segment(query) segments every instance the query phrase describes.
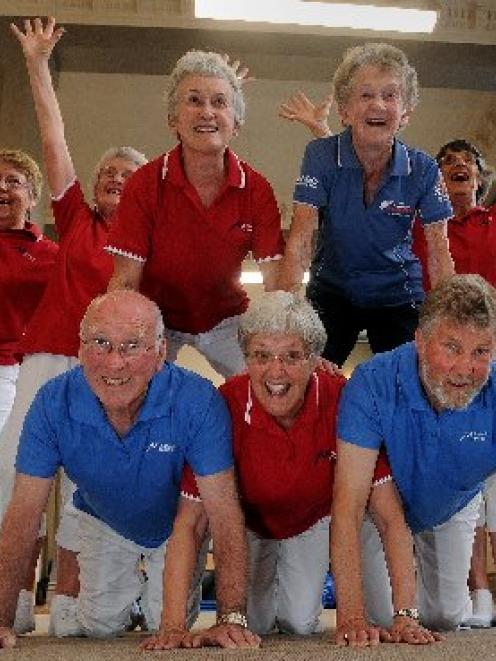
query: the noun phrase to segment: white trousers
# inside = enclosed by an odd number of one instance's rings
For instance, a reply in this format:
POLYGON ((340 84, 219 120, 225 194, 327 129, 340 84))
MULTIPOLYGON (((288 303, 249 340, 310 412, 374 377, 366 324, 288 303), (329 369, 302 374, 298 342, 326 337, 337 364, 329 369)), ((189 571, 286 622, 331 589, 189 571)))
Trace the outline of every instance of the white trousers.
POLYGON ((20 437, 25 416, 39 388, 51 378, 55 377, 78 364, 77 359, 64 356, 47 354, 35 354, 26 356, 20 367, 15 397, 11 412, 0 435, 0 523, 2 520, 11 497, 15 478, 15 463, 20 437))
MULTIPOLYGON (((431 530, 414 535, 415 555, 417 566, 417 602, 422 623, 433 630, 453 630, 471 615, 471 604, 467 582, 476 522, 478 517, 481 498, 479 493, 468 505, 445 522, 431 530)), ((369 619, 376 624, 387 627, 392 624, 392 607, 391 590, 383 552, 378 532, 371 529, 366 533, 368 540, 364 545, 362 532, 362 553, 368 553, 369 557, 363 559, 362 565, 365 599, 369 619), (374 544, 381 545, 380 552, 374 552, 374 544)))
POLYGON ((479 517, 477 523, 477 527, 481 527, 486 526, 488 532, 492 533, 496 532, 496 474, 494 474, 485 480, 482 496, 482 501, 479 513, 479 517))
POLYGON ((10 413, 14 401, 16 389, 16 385, 19 369, 19 364, 13 365, 0 365, 0 432, 1 432, 10 413))
POLYGON ((178 352, 183 346, 188 345, 194 348, 205 357, 215 371, 225 378, 232 376, 241 372, 245 369, 244 357, 239 346, 237 335, 239 324, 239 315, 225 319, 208 332, 196 334, 185 333, 165 328, 165 336, 167 340, 167 361, 174 362, 177 358, 178 352))
POLYGON ((162 607, 162 582, 166 543, 155 549, 143 547, 121 536, 104 523, 91 516, 79 512, 79 532, 80 538, 78 559, 80 568, 80 591, 78 599, 77 619, 84 633, 90 637, 105 638, 114 637, 124 632, 130 621, 130 613, 133 602, 140 597, 142 610, 150 630, 158 630, 160 624, 162 607), (142 569, 146 572, 147 579, 145 579, 142 569))
POLYGON ((324 582, 329 563, 329 517, 325 517, 306 531, 296 536, 282 540, 262 539, 254 532, 247 530, 249 557, 249 577, 247 601, 247 609, 248 623, 251 630, 259 634, 269 634, 276 626, 281 632, 308 635, 316 631, 322 607, 321 601, 324 582))

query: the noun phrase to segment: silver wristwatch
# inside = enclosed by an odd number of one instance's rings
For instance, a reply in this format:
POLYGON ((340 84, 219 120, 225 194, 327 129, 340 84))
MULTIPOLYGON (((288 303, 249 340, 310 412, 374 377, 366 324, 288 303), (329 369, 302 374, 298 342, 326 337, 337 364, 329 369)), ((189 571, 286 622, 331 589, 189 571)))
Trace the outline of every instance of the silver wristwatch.
POLYGON ((407 617, 414 620, 419 620, 419 612, 417 608, 402 608, 394 612, 394 617, 398 616, 403 617, 407 617))
POLYGON ((218 616, 217 619, 217 625, 226 624, 233 624, 238 625, 245 629, 248 628, 248 624, 246 615, 239 611, 231 611, 218 616))

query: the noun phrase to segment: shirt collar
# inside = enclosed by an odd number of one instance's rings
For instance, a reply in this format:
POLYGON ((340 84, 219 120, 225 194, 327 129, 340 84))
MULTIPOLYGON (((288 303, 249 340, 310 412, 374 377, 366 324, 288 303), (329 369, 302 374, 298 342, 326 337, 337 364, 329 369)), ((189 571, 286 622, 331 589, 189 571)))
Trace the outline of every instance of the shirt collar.
POLYGON ((24 228, 18 229, 7 229, 2 232, 8 234, 6 235, 15 236, 21 234, 34 242, 41 240, 43 236, 41 231, 37 225, 26 220, 24 228))
POLYGON ((472 216, 479 216, 481 221, 485 219, 491 215, 490 210, 482 206, 478 205, 471 208, 467 213, 460 217, 451 216, 450 222, 460 224, 468 221, 472 216))
MULTIPOLYGON (((186 177, 182 163, 182 147, 180 142, 175 148, 163 156, 161 175, 162 180, 168 179, 177 186, 184 187, 189 183, 186 177)), ((245 188, 246 184, 246 174, 238 157, 235 153, 227 147, 225 154, 227 169, 226 185, 235 188, 245 188)))
MULTIPOLYGON (((337 136, 337 166, 347 168, 360 168, 362 167, 355 153, 353 146, 351 128, 347 128, 345 131, 337 136)), ((390 175, 401 176, 408 176, 412 171, 410 157, 406 145, 394 138, 392 154, 393 154, 392 163, 390 170, 390 175)))

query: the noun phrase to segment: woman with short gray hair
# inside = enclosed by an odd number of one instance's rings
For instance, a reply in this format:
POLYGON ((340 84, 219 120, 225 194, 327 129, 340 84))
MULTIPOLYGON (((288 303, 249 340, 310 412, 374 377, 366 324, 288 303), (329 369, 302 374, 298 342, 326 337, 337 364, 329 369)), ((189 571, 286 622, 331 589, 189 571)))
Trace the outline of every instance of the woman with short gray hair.
POLYGON ((168 98, 168 124, 180 142, 175 148, 149 164, 138 173, 124 193, 114 226, 111 231, 107 248, 114 256, 115 269, 109 288, 138 288, 159 305, 165 318, 168 361, 174 361, 182 345, 190 345, 197 349, 223 377, 230 376, 244 369, 244 360, 237 341, 239 316, 248 306, 248 296, 239 283, 242 260, 251 252, 260 269, 266 290, 274 288, 278 265, 283 249, 280 215, 272 188, 262 176, 234 154, 229 146, 244 121, 245 111, 241 82, 235 69, 218 53, 193 50, 180 57, 171 74, 168 98))

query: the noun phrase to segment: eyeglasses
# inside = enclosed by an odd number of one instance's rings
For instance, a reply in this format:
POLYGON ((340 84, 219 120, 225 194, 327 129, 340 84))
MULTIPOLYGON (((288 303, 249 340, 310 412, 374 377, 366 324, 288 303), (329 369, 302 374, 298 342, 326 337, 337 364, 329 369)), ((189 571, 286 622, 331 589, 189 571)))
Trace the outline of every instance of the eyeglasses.
POLYGON ((440 163, 443 165, 453 165, 460 161, 468 165, 472 165, 477 163, 477 157, 470 152, 466 151, 461 151, 457 152, 448 152, 445 156, 441 158, 440 163))
POLYGON ((263 350, 253 350, 255 351, 245 353, 246 362, 251 362, 261 366, 266 366, 276 360, 278 360, 288 367, 296 366, 309 359, 311 355, 303 352, 295 350, 278 353, 278 354, 263 350))
POLYGON ((108 339, 101 337, 95 337, 93 338, 81 338, 81 343, 87 347, 87 349, 97 356, 102 356, 109 355, 113 350, 117 351, 122 358, 129 359, 134 359, 142 357, 156 345, 146 345, 139 340, 133 340, 125 341, 115 345, 108 339))
POLYGON ((28 187, 29 183, 26 181, 22 182, 19 178, 12 176, 8 176, 4 178, 0 178, 0 184, 4 189, 8 190, 13 191, 28 187))

